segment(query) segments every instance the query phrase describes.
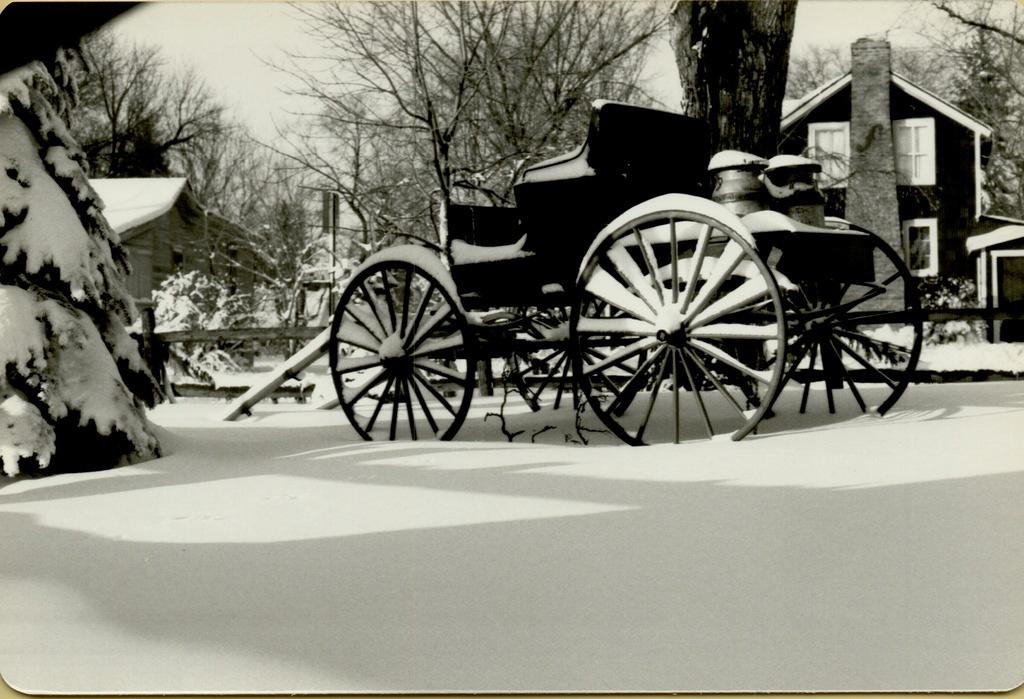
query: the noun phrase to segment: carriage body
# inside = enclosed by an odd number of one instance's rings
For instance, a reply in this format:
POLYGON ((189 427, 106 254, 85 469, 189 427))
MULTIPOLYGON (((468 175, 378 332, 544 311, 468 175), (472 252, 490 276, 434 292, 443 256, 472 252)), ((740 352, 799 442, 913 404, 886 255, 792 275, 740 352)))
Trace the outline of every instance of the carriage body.
POLYGON ((920 349, 920 320, 911 317, 917 305, 912 280, 901 260, 878 236, 850 225, 826 228, 804 225, 772 210, 741 217, 708 199, 709 140, 703 123, 679 114, 601 100, 594 105, 586 141, 578 149, 527 168, 514 187, 515 207, 450 204, 447 213, 447 238, 443 257, 426 261, 427 250, 407 246, 373 256, 348 284, 335 315, 331 360, 339 400, 361 435, 369 439, 380 415, 390 413, 388 437, 403 436, 397 426, 405 419, 413 438, 426 429, 445 439, 454 435, 468 411, 477 360, 500 357, 537 365, 536 352, 544 351, 547 379, 531 397, 518 367, 507 375, 535 408, 542 388, 553 381, 560 386, 571 380, 610 429, 627 442, 641 444, 660 392, 673 393, 674 439, 680 440, 680 392, 692 394, 695 419, 709 436, 717 433, 715 414, 725 409, 733 439, 743 438, 770 412, 784 385, 795 380, 804 387, 799 412, 805 412, 812 383, 824 384, 830 412, 834 410, 833 391, 847 386, 862 410, 868 409, 857 380, 885 384, 877 412, 885 413, 903 391, 920 349), (431 400, 449 423, 440 426, 429 408, 431 400), (894 332, 911 338, 906 346, 893 343, 894 332), (637 425, 625 425, 630 410, 640 415, 637 425), (361 424, 356 402, 369 402, 361 424))

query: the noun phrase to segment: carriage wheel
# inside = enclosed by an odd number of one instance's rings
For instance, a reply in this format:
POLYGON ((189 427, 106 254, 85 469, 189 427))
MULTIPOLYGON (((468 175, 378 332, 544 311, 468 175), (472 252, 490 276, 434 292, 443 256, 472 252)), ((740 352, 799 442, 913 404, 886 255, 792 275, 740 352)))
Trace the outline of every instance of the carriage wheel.
POLYGON ((750 237, 704 214, 675 210, 654 212, 633 220, 604 238, 585 262, 577 284, 577 296, 570 321, 574 374, 592 409, 612 432, 631 445, 729 433, 737 440, 749 433, 765 415, 782 383, 783 362, 776 361, 779 349, 787 346, 782 302, 773 276, 748 241, 750 237))
POLYGON ((425 435, 445 440, 453 438, 467 415, 474 387, 475 359, 472 341, 465 318, 449 292, 432 275, 411 262, 381 261, 358 272, 343 291, 333 319, 329 357, 331 372, 339 402, 354 430, 366 440, 407 438, 415 440, 425 435))
POLYGON ((849 282, 825 281, 801 285, 799 293, 789 300, 793 308, 788 315, 797 321, 790 326, 796 328, 790 341, 787 377, 801 386, 800 413, 807 412, 812 386, 824 389, 817 400, 824 402, 830 414, 847 407, 883 415, 892 407, 907 388, 917 364, 922 345, 922 324, 915 280, 897 253, 879 235, 861 230, 871 236, 874 247, 875 282, 849 282))
MULTIPOLYGON (((558 410, 567 387, 571 384, 572 380, 568 346, 568 330, 569 314, 567 309, 558 306, 547 309, 543 309, 534 316, 523 332, 533 340, 549 345, 544 350, 518 353, 511 358, 516 363, 510 379, 514 381, 518 390, 529 407, 535 412, 541 409, 541 399, 546 389, 554 389, 552 409, 558 410)), ((573 399, 575 406, 575 392, 570 388, 573 399)))

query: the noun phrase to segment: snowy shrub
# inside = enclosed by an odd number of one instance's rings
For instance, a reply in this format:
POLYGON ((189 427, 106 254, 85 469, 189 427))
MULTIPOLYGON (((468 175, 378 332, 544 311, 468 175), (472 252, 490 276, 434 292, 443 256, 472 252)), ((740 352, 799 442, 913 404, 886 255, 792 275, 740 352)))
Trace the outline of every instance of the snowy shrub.
MULTIPOLYGON (((223 281, 196 271, 176 273, 163 281, 158 289, 153 292, 156 324, 161 331, 196 330, 213 330, 251 325, 253 321, 249 296, 233 292, 223 281)), ((172 358, 188 376, 207 382, 211 381, 214 373, 239 369, 231 354, 213 343, 175 343, 170 346, 172 358)))
POLYGON ((89 185, 83 169, 85 159, 58 115, 66 111, 65 92, 37 62, 0 76, 0 472, 9 476, 49 467, 73 470, 104 467, 143 460, 159 455, 159 446, 145 418, 144 405, 156 399, 156 387, 125 328, 133 309, 126 285, 127 263, 118 239, 101 214, 102 203, 89 185))
MULTIPOLYGON (((939 276, 920 278, 917 284, 921 307, 927 310, 941 310, 974 307, 977 302, 977 289, 974 281, 965 277, 939 276)), ((924 322, 923 327, 923 338, 925 343, 936 345, 941 344, 972 342, 983 342, 985 338, 985 324, 981 321, 966 321, 958 320, 943 322, 924 322)))

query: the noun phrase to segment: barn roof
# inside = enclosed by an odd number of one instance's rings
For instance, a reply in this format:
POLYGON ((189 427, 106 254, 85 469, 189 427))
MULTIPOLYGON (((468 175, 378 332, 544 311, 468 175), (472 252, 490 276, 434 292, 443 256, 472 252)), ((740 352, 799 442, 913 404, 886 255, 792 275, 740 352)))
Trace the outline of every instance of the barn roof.
POLYGON ((971 253, 997 245, 1021 239, 1024 239, 1024 225, 1006 225, 985 233, 968 237, 966 241, 966 246, 968 253, 971 253))
MULTIPOLYGON (((957 123, 987 138, 992 136, 992 128, 945 100, 914 83, 900 74, 893 72, 890 77, 893 84, 907 94, 923 103, 957 123)), ((784 131, 797 123, 817 107, 836 94, 852 82, 852 74, 847 72, 796 100, 786 100, 784 104, 781 126, 784 131)))
MULTIPOLYGON (((103 213, 108 222, 117 233, 121 234, 167 213, 175 204, 187 187, 186 178, 105 178, 89 179, 90 184, 104 202, 103 213)), ((122 240, 132 237, 122 235, 122 240)))

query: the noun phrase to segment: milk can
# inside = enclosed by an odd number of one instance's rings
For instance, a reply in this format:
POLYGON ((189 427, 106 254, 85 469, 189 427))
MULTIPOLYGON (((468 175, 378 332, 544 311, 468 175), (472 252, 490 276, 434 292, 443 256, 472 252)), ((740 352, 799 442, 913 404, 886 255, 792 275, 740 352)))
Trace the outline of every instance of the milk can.
POLYGON ((821 171, 821 166, 818 162, 804 157, 791 155, 778 155, 769 160, 762 178, 770 198, 770 207, 796 220, 806 224, 821 227, 825 226, 824 199, 817 188, 816 174, 821 171))
POLYGON ((769 208, 767 194, 759 176, 768 164, 766 160, 755 155, 733 150, 726 150, 718 153, 710 160, 708 169, 713 185, 712 199, 739 216, 769 208))

